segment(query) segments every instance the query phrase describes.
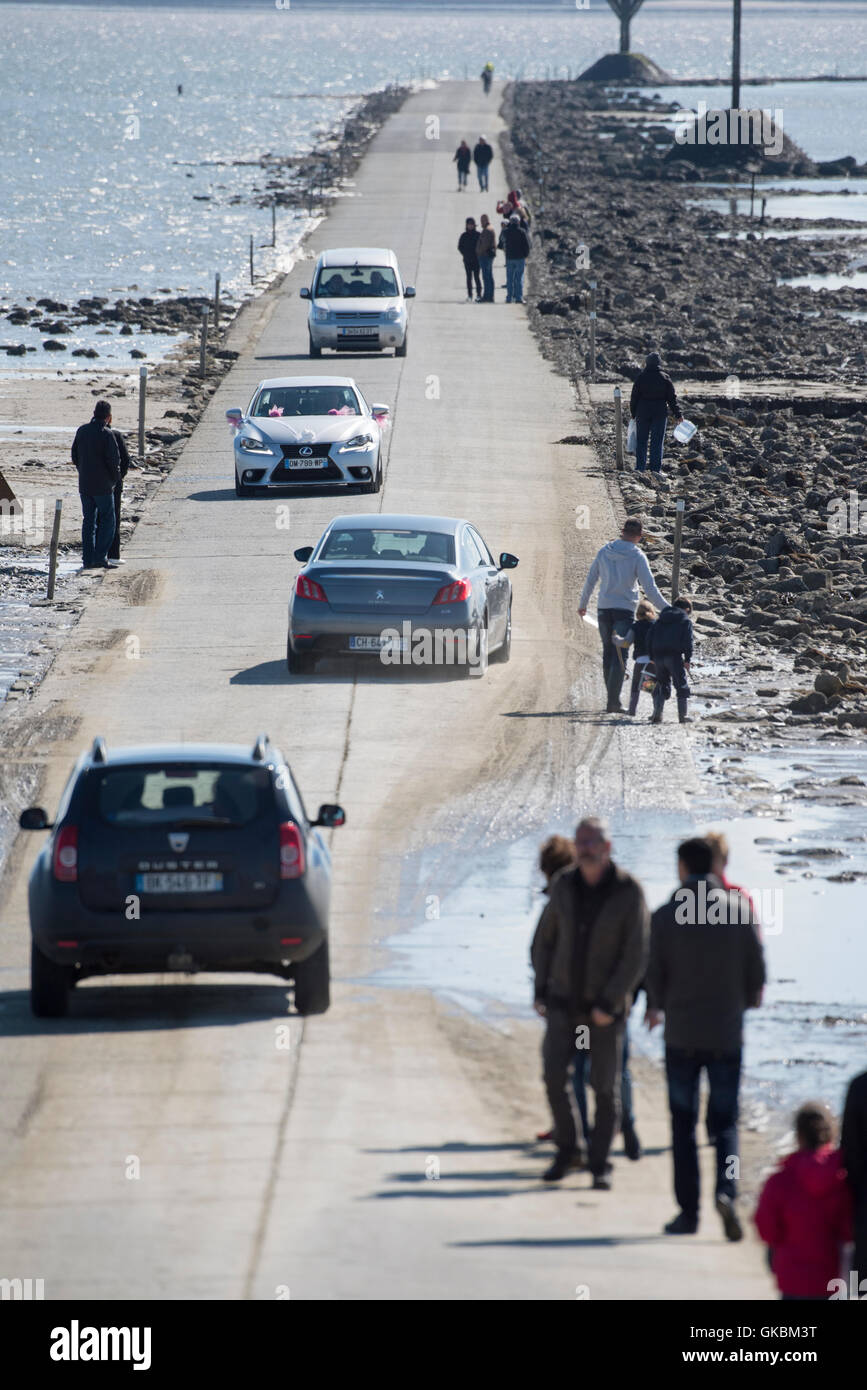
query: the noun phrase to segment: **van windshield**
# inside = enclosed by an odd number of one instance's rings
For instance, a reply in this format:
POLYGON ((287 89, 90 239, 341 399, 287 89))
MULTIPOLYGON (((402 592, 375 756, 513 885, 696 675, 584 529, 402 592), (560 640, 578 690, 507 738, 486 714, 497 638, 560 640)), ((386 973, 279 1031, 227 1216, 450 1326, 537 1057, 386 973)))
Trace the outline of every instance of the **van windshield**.
POLYGON ((398 290, 394 271, 388 266, 365 266, 355 265, 344 267, 325 266, 320 270, 314 291, 314 298, 383 298, 397 296, 398 290))

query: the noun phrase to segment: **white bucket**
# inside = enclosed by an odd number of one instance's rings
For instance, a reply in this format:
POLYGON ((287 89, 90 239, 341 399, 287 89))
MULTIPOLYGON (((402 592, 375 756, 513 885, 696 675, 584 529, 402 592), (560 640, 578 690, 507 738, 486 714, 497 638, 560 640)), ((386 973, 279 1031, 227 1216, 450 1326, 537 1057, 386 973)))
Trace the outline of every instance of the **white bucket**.
POLYGON ((678 423, 673 432, 674 439, 681 443, 688 443, 697 431, 697 425, 685 419, 678 423))

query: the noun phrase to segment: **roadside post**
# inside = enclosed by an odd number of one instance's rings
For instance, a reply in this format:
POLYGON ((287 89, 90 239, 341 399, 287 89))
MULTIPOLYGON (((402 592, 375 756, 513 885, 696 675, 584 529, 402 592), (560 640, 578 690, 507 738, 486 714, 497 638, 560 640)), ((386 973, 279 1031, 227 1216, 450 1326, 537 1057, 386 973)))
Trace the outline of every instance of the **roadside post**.
POLYGON ((624 454, 622 424, 622 395, 620 387, 614 387, 615 424, 615 440, 616 466, 617 470, 624 470, 624 454))
POLYGON ((272 220, 272 237, 271 246, 276 248, 276 199, 273 199, 271 204, 272 220))
POLYGON ((250 235, 249 252, 249 258, 250 280, 251 286, 254 282, 254 257, 253 234, 250 235))
POLYGON ((220 300, 221 276, 218 271, 215 275, 214 306, 214 327, 215 333, 219 334, 220 300))
POLYGON ((140 462, 144 463, 145 449, 145 425, 147 382, 147 365, 141 365, 139 373, 139 405, 138 428, 138 450, 140 462))
POLYGON ((200 355, 199 370, 202 377, 206 376, 206 359, 209 311, 207 306, 202 309, 201 339, 200 340, 200 355))
POLYGON ((596 379, 596 294, 597 280, 589 281, 591 304, 589 316, 590 322, 590 380, 595 383, 596 379))
POLYGON ((684 498, 678 498, 676 502, 676 509, 673 558, 672 565, 671 597, 672 603, 679 595, 679 589, 682 531, 685 503, 684 498))
POLYGON ((57 498, 55 504, 55 510, 52 534, 50 545, 49 565, 47 595, 48 600, 53 600, 55 591, 58 549, 60 533, 62 508, 62 499, 57 498))

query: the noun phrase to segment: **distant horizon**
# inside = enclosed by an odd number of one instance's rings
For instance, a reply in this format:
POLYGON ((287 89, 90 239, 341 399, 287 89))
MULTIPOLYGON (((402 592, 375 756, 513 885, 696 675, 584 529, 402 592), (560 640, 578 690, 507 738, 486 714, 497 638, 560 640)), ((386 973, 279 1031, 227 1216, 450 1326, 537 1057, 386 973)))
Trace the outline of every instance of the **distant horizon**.
MULTIPOLYGON (((254 9, 264 12, 270 9, 293 9, 310 13, 318 9, 339 10, 377 9, 400 10, 406 13, 440 10, 464 11, 476 9, 572 11, 578 7, 574 0, 292 0, 284 6, 279 0, 0 0, 0 6, 32 9, 38 6, 59 8, 80 7, 104 9, 130 8, 143 9, 154 8, 180 10, 186 8, 254 9)), ((867 7, 867 0, 747 0, 744 9, 744 19, 766 8, 784 8, 792 13, 822 8, 842 10, 867 7)), ((731 10, 733 0, 645 0, 657 11, 676 9, 699 10, 731 10)), ((595 12, 608 11, 614 25, 617 21, 606 0, 589 0, 588 8, 595 12)), ((639 13, 646 17, 648 12, 644 5, 639 13)))

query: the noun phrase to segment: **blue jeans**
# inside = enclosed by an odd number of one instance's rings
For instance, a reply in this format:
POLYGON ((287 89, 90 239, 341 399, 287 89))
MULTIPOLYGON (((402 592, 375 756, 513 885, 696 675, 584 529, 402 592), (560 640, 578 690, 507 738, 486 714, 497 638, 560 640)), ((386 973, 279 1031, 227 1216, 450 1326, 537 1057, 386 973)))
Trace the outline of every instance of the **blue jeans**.
POLYGON ((507 301, 520 301, 523 297, 523 282, 525 263, 524 258, 517 258, 511 259, 507 258, 506 263, 507 285, 507 301))
POLYGON ((699 1168, 695 1132, 698 1116, 701 1069, 706 1068, 710 1090, 708 1106, 708 1125, 715 1135, 717 1154, 716 1196, 736 1197, 736 1179, 729 1175, 730 1161, 738 1155, 738 1096, 742 1053, 724 1055, 704 1050, 689 1050, 666 1046, 665 1059, 671 1117, 675 1195, 681 1209, 689 1218, 697 1219, 700 1199, 699 1168))
POLYGON ((667 423, 667 414, 663 413, 652 417, 636 416, 636 471, 645 471, 647 458, 648 441, 650 448, 650 470, 660 472, 663 459, 663 445, 667 423))
POLYGON ((487 191, 489 186, 488 180, 489 166, 478 164, 476 167, 480 191, 487 191))
POLYGON ((624 635, 628 632, 632 624, 634 615, 631 610, 600 608, 597 613, 599 630, 603 651, 603 676, 607 693, 607 703, 612 706, 618 704, 625 675, 625 664, 629 648, 618 648, 612 641, 613 634, 624 635))
POLYGON ((490 302, 494 301, 494 289, 493 268, 494 256, 479 255, 479 260, 483 283, 483 300, 490 302))
POLYGON ((103 567, 106 563, 108 550, 114 538, 116 527, 115 499, 113 491, 95 496, 86 493, 80 489, 83 516, 82 533, 82 563, 84 567, 103 567))
MULTIPOLYGON (((586 1087, 589 1056, 588 1051, 576 1051, 572 1080, 576 1103, 586 1138, 589 1142, 590 1129, 588 1118, 586 1087)), ((621 1082, 621 1127, 624 1134, 635 1127, 631 1078, 628 1064, 629 1060, 628 1026, 624 1031, 623 1042, 621 1082)))

